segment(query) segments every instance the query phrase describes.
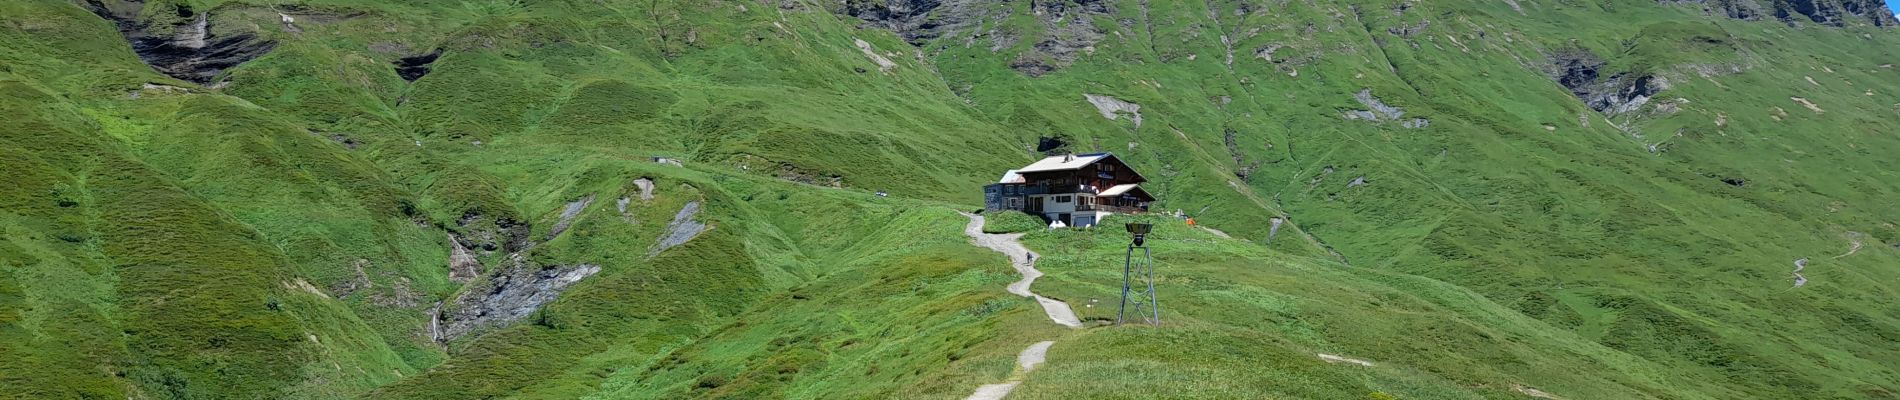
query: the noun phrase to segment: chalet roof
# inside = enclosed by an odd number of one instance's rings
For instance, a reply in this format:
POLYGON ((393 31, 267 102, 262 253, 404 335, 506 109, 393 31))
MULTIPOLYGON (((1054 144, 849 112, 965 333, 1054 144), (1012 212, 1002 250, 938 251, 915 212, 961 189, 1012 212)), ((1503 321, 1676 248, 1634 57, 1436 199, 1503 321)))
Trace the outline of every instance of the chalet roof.
POLYGON ((1028 173, 1076 170, 1112 155, 1105 153, 1093 153, 1091 154, 1051 156, 1035 162, 1016 171, 1018 173, 1028 173))
POLYGON ((998 182, 999 183, 1024 183, 1025 179, 1019 174, 1017 170, 1007 170, 998 182))
POLYGON ((1119 185, 1116 185, 1097 194, 1100 196, 1115 196, 1120 195, 1134 189, 1138 189, 1138 185, 1134 184, 1123 184, 1119 185))
POLYGON ((1142 190, 1142 186, 1136 186, 1136 184, 1118 184, 1114 187, 1095 194, 1101 197, 1132 197, 1132 199, 1140 199, 1140 201, 1155 201, 1155 195, 1150 195, 1147 190, 1142 190))
MULTIPOLYGON (((1033 173, 1079 170, 1084 167, 1107 159, 1116 158, 1112 153, 1097 153, 1051 156, 1035 162, 1018 170, 1013 171, 1019 175, 1033 173)), ((1147 180, 1131 167, 1127 171, 1135 175, 1135 181, 1140 183, 1147 180)), ((1122 162, 1116 159, 1118 163, 1122 162)))

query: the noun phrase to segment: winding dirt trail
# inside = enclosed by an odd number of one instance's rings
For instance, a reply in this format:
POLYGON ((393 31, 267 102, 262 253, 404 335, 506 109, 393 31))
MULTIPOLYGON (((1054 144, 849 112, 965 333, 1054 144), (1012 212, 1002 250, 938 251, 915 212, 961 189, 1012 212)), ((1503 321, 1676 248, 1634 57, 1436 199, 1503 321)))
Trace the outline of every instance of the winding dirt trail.
POLYGON ((1850 242, 1850 248, 1846 253, 1832 257, 1837 259, 1853 255, 1863 248, 1864 244, 1860 238, 1864 235, 1858 232, 1848 231, 1844 235, 1850 242))
MULTIPOLYGON (((1034 299, 1039 303, 1050 320, 1055 323, 1070 328, 1080 328, 1081 323, 1067 303, 1034 294, 1030 289, 1035 279, 1044 274, 1034 268, 1034 254, 1018 241, 1022 234, 983 234, 984 217, 978 215, 962 213, 971 220, 964 233, 971 238, 974 244, 1002 253, 1009 257, 1014 268, 1023 275, 1022 279, 1007 286, 1009 293, 1034 299)), ((1022 382, 1021 375, 1016 375, 1006 382, 981 386, 965 400, 1001 400, 1022 382)), ((1045 361, 1048 350, 1055 341, 1043 341, 1028 346, 1018 355, 1018 364, 1025 375, 1045 361)))
POLYGON ((1055 323, 1072 328, 1080 328, 1081 324, 1069 305, 1063 302, 1047 298, 1034 293, 1029 290, 1035 279, 1044 275, 1034 267, 1033 257, 1037 255, 1024 247, 1018 240, 1023 234, 991 234, 983 233, 984 217, 965 213, 972 220, 966 227, 965 233, 972 238, 975 244, 1004 254, 1010 258, 1013 266, 1024 278, 1007 286, 1009 293, 1034 299, 1043 307, 1046 315, 1055 323))

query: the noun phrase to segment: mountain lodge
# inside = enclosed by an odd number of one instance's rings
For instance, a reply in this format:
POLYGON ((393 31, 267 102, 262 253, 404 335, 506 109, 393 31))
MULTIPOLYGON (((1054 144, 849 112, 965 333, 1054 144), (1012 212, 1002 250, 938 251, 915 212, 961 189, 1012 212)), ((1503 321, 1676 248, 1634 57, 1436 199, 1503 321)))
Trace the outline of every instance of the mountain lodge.
POLYGON ((986 210, 1015 210, 1041 216, 1047 221, 1060 221, 1068 226, 1090 226, 1115 213, 1128 214, 1146 212, 1154 197, 1137 185, 1146 179, 1110 153, 1070 154, 1048 157, 1018 169, 1007 171, 998 182, 984 187, 986 210))

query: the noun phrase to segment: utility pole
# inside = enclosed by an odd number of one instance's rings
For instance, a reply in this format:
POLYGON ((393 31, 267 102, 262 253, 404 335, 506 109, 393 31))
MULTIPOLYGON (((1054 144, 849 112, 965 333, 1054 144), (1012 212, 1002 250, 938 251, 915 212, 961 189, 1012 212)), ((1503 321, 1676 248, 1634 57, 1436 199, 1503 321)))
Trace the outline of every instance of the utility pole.
POLYGON ((1125 259, 1121 304, 1117 315, 1116 324, 1121 324, 1128 320, 1132 310, 1132 316, 1145 320, 1149 324, 1158 326, 1160 322, 1158 303, 1155 294, 1153 275, 1153 266, 1150 249, 1145 245, 1146 235, 1151 232, 1152 224, 1142 223, 1126 223, 1126 230, 1134 236, 1128 248, 1125 259), (1141 249, 1142 257, 1134 257, 1135 249, 1141 249))

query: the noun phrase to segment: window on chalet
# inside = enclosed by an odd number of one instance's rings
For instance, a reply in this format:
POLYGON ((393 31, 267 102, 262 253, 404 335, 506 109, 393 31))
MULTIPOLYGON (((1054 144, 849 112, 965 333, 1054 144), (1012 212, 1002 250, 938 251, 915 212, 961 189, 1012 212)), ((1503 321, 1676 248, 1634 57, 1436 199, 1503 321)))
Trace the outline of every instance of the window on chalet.
POLYGON ((1072 202, 1072 196, 1055 196, 1055 203, 1068 203, 1072 202))

